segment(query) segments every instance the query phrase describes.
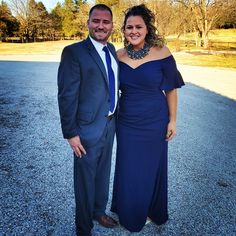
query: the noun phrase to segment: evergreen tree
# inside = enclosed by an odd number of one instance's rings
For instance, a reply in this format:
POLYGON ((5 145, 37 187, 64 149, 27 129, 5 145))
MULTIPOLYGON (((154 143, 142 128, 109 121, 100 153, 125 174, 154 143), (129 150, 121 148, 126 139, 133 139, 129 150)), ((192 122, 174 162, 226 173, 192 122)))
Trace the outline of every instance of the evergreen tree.
POLYGON ((16 19, 12 14, 7 4, 3 1, 0 4, 0 40, 5 37, 10 37, 14 36, 15 32, 18 31, 19 27, 19 24, 16 19))

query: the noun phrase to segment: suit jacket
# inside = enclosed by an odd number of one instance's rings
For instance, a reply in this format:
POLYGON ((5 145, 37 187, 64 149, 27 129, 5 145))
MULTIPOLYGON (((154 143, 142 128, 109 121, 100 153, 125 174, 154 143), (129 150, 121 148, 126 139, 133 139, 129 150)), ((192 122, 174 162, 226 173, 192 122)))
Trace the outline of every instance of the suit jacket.
MULTIPOLYGON (((65 47, 62 53, 61 60, 58 71, 58 100, 62 131, 64 138, 68 139, 78 135, 80 136, 82 144, 89 146, 94 145, 100 138, 104 130, 107 121, 107 117, 109 110, 110 103, 109 96, 109 88, 106 70, 103 62, 89 38, 85 40, 65 47)), ((112 44, 108 43, 108 47, 115 58, 116 58, 115 48, 112 44)))

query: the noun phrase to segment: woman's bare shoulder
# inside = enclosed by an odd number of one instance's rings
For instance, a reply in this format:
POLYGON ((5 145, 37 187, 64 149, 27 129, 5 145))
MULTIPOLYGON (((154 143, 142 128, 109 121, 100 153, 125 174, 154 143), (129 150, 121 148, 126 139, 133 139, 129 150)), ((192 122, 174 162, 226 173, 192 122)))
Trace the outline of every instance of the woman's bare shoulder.
POLYGON ((166 46, 162 46, 164 47, 159 48, 161 47, 155 47, 154 52, 157 56, 158 54, 158 58, 161 59, 168 57, 172 54, 171 53, 168 47, 166 46))
POLYGON ((163 56, 164 54, 166 58, 167 57, 171 55, 171 53, 168 47, 167 46, 163 46, 161 50, 162 50, 163 56))

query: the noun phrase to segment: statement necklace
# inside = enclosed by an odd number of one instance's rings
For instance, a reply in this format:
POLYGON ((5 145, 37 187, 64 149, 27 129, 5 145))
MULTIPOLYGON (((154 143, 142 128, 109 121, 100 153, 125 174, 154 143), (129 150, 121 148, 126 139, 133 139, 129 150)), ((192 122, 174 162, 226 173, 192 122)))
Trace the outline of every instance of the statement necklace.
POLYGON ((136 60, 144 58, 145 56, 149 54, 150 48, 150 46, 146 43, 145 42, 144 47, 137 51, 133 50, 133 47, 130 43, 126 48, 127 52, 129 57, 132 59, 136 60))

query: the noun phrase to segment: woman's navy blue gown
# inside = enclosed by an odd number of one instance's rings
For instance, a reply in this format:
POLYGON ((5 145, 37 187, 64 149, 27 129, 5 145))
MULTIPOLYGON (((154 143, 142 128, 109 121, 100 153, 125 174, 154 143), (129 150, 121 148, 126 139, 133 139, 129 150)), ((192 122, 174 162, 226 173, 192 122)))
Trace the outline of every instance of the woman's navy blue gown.
POLYGON ((111 211, 118 213, 120 224, 132 232, 137 232, 141 230, 145 224, 147 216, 154 222, 159 225, 164 223, 168 220, 167 203, 167 142, 165 138, 169 120, 167 100, 163 90, 166 91, 181 87, 184 83, 181 76, 176 67, 175 61, 172 55, 163 59, 146 62, 136 68, 133 68, 123 62, 120 62, 120 84, 121 96, 119 106, 117 128, 117 154, 112 204, 111 211))

